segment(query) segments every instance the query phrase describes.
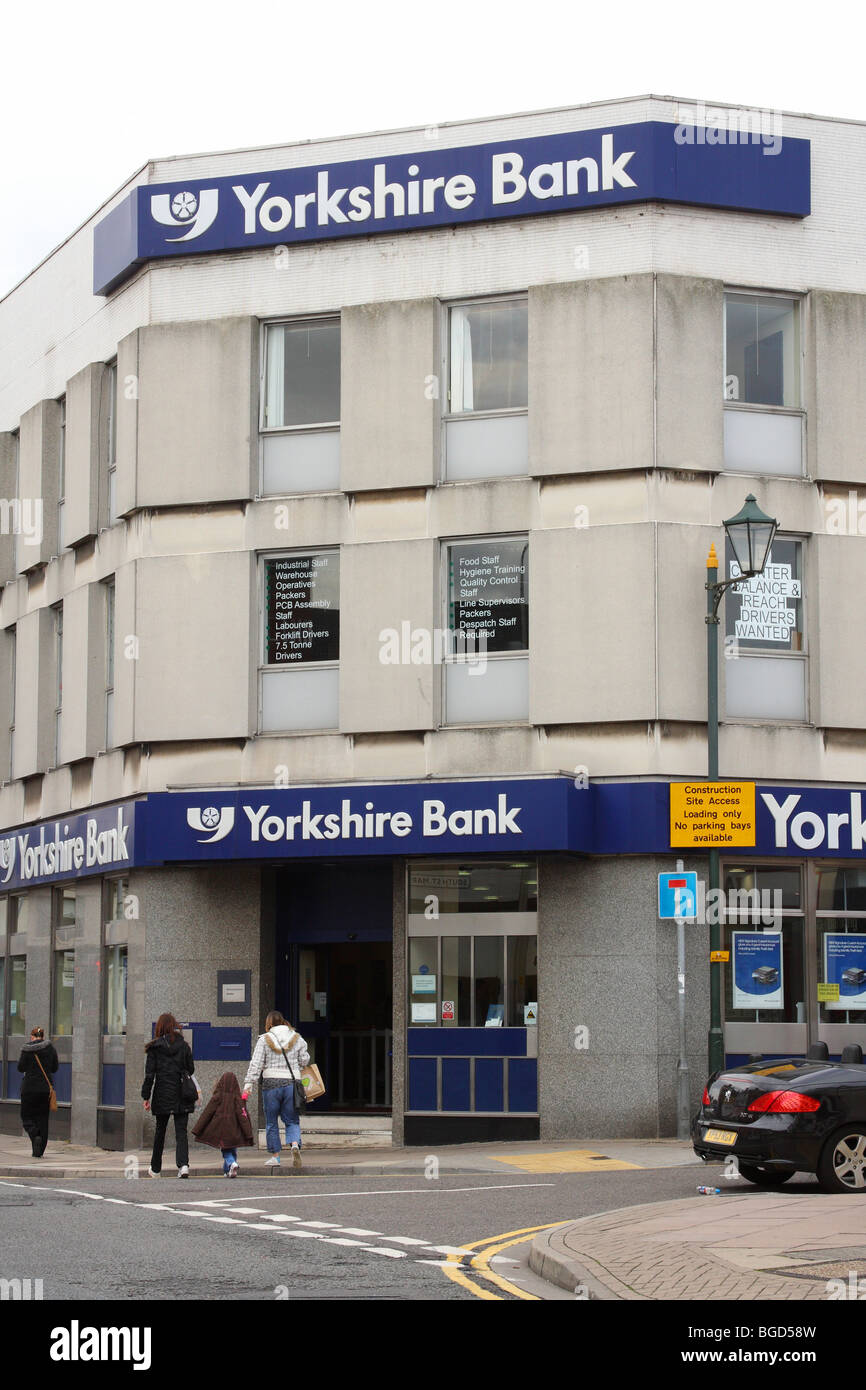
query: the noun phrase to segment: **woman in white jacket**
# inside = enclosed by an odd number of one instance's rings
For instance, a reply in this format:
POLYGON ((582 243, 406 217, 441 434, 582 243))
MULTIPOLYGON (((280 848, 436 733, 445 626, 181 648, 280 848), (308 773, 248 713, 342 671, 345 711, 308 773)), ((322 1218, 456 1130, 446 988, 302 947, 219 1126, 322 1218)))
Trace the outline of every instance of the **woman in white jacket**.
POLYGON ((291 1145, 293 1167, 301 1168, 300 1144, 301 1140, 299 1115, 295 1105, 293 1081, 300 1079, 300 1069, 311 1061, 306 1043, 278 1011, 271 1011, 265 1021, 265 1031, 257 1040, 243 1086, 243 1099, 248 1097, 252 1087, 261 1077, 262 1097, 266 1120, 266 1139, 270 1156, 265 1166, 280 1165, 281 1148, 278 1119, 282 1118, 285 1128, 287 1145, 291 1145))

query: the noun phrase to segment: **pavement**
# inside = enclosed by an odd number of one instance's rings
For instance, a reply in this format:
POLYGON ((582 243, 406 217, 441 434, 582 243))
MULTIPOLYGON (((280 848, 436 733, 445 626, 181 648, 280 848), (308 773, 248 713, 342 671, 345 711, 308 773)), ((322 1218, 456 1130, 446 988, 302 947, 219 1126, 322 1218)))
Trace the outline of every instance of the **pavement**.
MULTIPOLYGON (((866 1297, 866 1200, 853 1195, 825 1195, 807 1174, 793 1179, 793 1187, 769 1192, 737 1182, 728 1186, 695 1157, 690 1143, 674 1140, 573 1140, 554 1142, 468 1144, 424 1149, 326 1148, 305 1151, 303 1173, 310 1176, 430 1176, 430 1159, 439 1164, 435 1175, 577 1173, 691 1166, 697 1183, 722 1185, 722 1193, 634 1205, 564 1223, 535 1237, 528 1262, 536 1275, 580 1298, 605 1301, 772 1300, 803 1301, 866 1297)), ((41 1161, 30 1157, 29 1141, 23 1136, 0 1134, 0 1178, 78 1179, 115 1178, 148 1169, 150 1150, 122 1153, 53 1141, 41 1161)), ((290 1165, 266 1169, 258 1152, 240 1152, 243 1177, 290 1181, 296 1176, 290 1165)), ((190 1177, 214 1177, 220 1168, 219 1154, 192 1146, 190 1177)))

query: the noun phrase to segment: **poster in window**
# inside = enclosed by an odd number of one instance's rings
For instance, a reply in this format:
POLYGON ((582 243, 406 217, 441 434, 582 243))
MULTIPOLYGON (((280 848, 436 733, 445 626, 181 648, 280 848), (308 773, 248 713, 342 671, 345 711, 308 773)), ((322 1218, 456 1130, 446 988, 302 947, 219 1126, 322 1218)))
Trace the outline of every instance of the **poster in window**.
POLYGON ((318 555, 290 556, 268 559, 265 563, 265 660, 267 665, 290 665, 339 660, 339 552, 327 552, 318 555))
POLYGON ((823 939, 824 981, 839 986, 839 1000, 824 1000, 824 1008, 833 1010, 866 1009, 866 934, 826 933, 823 939))
MULTIPOLYGON (((490 653, 528 650, 528 540, 524 538, 453 544, 449 550, 449 629, 456 634, 462 634, 466 650, 485 650, 490 653)), ((455 649, 460 652, 459 640, 455 649)))
MULTIPOLYGON (((733 584, 726 596, 726 638, 736 640, 736 646, 745 650, 802 651, 802 603, 801 548, 799 541, 777 538, 774 542, 763 573, 748 580, 741 580, 733 584)), ((726 578, 736 580, 740 573, 731 545, 726 542, 726 578)))
POLYGON ((733 996, 732 1002, 735 1009, 762 1010, 780 1010, 784 1008, 784 995, 781 933, 734 931, 732 936, 733 996))

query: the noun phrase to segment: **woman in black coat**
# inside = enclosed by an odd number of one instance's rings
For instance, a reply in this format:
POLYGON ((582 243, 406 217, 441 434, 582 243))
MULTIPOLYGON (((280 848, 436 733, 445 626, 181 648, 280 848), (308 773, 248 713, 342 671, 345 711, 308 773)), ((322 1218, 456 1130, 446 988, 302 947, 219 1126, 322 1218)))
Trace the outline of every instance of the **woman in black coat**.
POLYGON ((31 1030, 30 1042, 23 1045, 18 1062, 18 1070, 24 1074, 20 1092, 22 1126, 31 1139, 33 1158, 42 1158, 47 1144, 50 1110, 51 1085, 48 1078, 58 1070, 59 1061, 57 1053, 52 1043, 44 1038, 44 1029, 36 1027, 31 1030))
MULTIPOLYGON (((157 1177, 161 1171, 163 1150, 169 1117, 174 1116, 178 1178, 189 1177, 188 1118, 198 1100, 184 1100, 181 1090, 184 1074, 194 1080, 194 1063, 191 1050, 183 1037, 177 1022, 171 1014, 162 1014, 157 1022, 154 1039, 146 1045, 146 1073, 141 1092, 145 1109, 153 1113, 156 1123, 151 1163, 148 1171, 150 1176, 157 1177)), ((195 1086, 200 1100, 197 1081, 195 1086)))

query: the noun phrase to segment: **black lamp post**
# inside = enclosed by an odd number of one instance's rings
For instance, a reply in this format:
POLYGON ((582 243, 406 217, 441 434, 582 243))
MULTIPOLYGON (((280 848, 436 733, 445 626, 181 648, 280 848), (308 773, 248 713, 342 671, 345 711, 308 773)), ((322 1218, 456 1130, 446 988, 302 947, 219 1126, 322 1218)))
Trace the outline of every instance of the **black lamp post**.
MULTIPOLYGON (((723 523, 737 563, 739 574, 727 580, 718 581, 718 561, 713 543, 707 561, 707 617, 708 727, 708 779, 718 780, 718 610, 723 594, 732 585, 760 574, 764 570, 778 526, 778 522, 761 511, 753 494, 749 494, 741 511, 723 523)), ((724 1044, 721 1017, 720 963, 711 960, 710 969, 711 1018, 708 1045, 709 1074, 714 1074, 724 1068, 724 1044)), ((709 849, 709 894, 719 887, 719 850, 709 849)), ((711 952, 721 949, 721 922, 711 921, 711 952)))

